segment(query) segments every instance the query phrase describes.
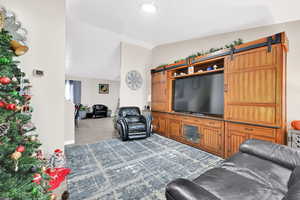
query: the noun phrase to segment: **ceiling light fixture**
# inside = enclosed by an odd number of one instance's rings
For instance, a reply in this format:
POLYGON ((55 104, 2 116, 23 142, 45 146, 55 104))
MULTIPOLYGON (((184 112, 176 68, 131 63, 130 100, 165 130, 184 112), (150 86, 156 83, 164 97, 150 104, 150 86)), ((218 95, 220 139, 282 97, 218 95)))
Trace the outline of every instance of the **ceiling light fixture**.
POLYGON ((157 8, 154 4, 153 2, 151 3, 146 3, 142 4, 141 8, 144 12, 149 13, 156 13, 157 12, 157 8))

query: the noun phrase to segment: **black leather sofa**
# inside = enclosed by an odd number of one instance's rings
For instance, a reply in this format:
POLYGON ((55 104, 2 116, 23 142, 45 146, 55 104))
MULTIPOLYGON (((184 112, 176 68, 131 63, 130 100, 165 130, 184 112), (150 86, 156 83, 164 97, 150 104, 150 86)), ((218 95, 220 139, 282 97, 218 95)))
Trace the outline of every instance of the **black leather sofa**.
POLYGON ((221 166, 210 170, 201 175, 193 181, 182 179, 175 180, 168 184, 166 190, 166 196, 167 200, 296 200, 300 200, 300 151, 286 146, 258 140, 248 140, 240 146, 240 152, 231 157, 223 162, 221 166))
POLYGON ((131 139, 137 139, 149 137, 151 133, 151 121, 147 121, 145 117, 140 113, 140 109, 137 107, 121 107, 119 109, 116 121, 117 121, 117 129, 120 136, 123 141, 125 141, 131 139))
POLYGON ((100 104, 95 104, 97 105, 93 105, 93 117, 96 118, 107 117, 107 115, 108 107, 104 105, 100 104))

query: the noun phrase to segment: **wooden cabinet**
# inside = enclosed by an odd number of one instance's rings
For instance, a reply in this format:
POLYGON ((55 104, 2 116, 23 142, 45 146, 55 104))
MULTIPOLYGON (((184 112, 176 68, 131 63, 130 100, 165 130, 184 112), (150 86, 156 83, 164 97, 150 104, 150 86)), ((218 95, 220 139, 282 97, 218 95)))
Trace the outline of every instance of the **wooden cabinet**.
POLYGON ((164 136, 168 137, 167 132, 167 121, 166 114, 156 112, 152 112, 152 119, 153 117, 152 122, 153 132, 158 133, 164 136))
POLYGON ((159 129, 159 114, 152 112, 152 131, 156 133, 158 133, 159 129))
POLYGON ((152 124, 154 132, 166 137, 168 137, 175 140, 195 147, 204 150, 222 157, 224 156, 224 122, 219 120, 208 119, 177 114, 171 114, 159 112, 152 112, 153 118, 152 124))
POLYGON ((270 52, 268 47, 264 47, 236 54, 231 58, 230 56, 226 58, 225 77, 225 119, 233 121, 247 122, 249 123, 265 125, 281 125, 281 120, 280 116, 281 110, 280 106, 281 102, 280 97, 281 93, 280 84, 282 78, 282 74, 280 73, 279 64, 283 61, 279 53, 283 51, 281 45, 273 45, 270 52))
POLYGON ((182 137, 181 138, 183 141, 184 142, 193 146, 200 147, 201 147, 202 139, 203 139, 202 136, 200 125, 198 122, 192 122, 192 120, 185 120, 187 119, 183 120, 181 124, 182 124, 181 130, 182 134, 181 133, 182 137))
POLYGON ((243 124, 239 124, 227 122, 226 124, 225 137, 225 147, 226 151, 225 153, 225 157, 228 157, 239 151, 239 147, 242 143, 248 139, 256 139, 268 141, 272 142, 276 142, 276 132, 277 130, 273 128, 269 128, 254 126, 247 125, 243 124))
POLYGON ((218 155, 223 156, 223 150, 224 146, 223 141, 223 129, 205 126, 201 126, 202 140, 202 148, 206 149, 208 151, 218 155))
POLYGON ((158 132, 162 135, 168 137, 167 130, 167 118, 165 116, 161 115, 159 118, 159 128, 158 132))
POLYGON ((173 119, 168 119, 168 134, 170 138, 177 140, 181 138, 182 137, 181 132, 181 120, 173 119))
POLYGON ((203 56, 198 57, 178 63, 172 64, 157 68, 152 70, 152 110, 154 111, 153 130, 162 135, 218 155, 227 157, 239 151, 239 145, 248 139, 259 139, 284 144, 286 143, 286 54, 288 47, 288 41, 284 32, 279 34, 249 42, 235 47, 234 51, 227 49, 203 56), (221 120, 211 117, 205 117, 173 112, 172 108, 173 88, 173 80, 212 73, 217 71, 220 72, 224 71, 224 116, 221 120), (189 73, 189 68, 192 62, 195 73, 189 73), (207 68, 215 65, 219 66, 219 69, 211 70, 207 68))
POLYGON ((157 72, 159 73, 152 74, 152 92, 151 97, 152 99, 151 104, 152 110, 157 111, 168 111, 169 109, 169 96, 168 77, 167 79, 168 73, 166 72, 157 72))

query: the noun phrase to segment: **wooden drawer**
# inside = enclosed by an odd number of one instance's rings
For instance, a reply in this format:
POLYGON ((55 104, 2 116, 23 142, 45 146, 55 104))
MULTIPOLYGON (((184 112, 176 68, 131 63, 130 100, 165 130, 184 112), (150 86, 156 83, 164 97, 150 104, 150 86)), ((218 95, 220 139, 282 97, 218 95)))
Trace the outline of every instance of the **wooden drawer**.
POLYGON ((228 130, 237 131, 247 133, 250 135, 254 135, 258 136, 267 137, 275 138, 276 134, 276 129, 270 128, 260 127, 248 125, 240 124, 228 123, 228 130))
POLYGON ((218 128, 222 128, 224 123, 223 121, 214 120, 208 119, 200 119, 199 122, 203 125, 210 127, 218 128))

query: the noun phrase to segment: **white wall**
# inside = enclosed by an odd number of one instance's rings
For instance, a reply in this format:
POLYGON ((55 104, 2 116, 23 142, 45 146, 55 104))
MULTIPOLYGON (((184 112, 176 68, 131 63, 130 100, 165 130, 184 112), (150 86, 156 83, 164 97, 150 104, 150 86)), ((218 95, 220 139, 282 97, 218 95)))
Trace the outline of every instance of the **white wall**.
POLYGON ((29 52, 20 58, 22 70, 26 72, 31 81, 33 86, 32 91, 33 96, 32 105, 34 107, 33 120, 37 128, 37 132, 40 136, 39 138, 43 144, 42 148, 47 151, 52 151, 56 148, 63 149, 64 139, 64 82, 65 60, 65 0, 59 0, 44 1, 36 0, 28 0, 24 1, 16 0, 0 0, 0 4, 4 6, 8 9, 16 13, 18 19, 28 31, 28 42, 29 52), (45 71, 45 76, 40 78, 32 77, 32 72, 35 68, 45 71))
POLYGON ((81 102, 83 105, 87 105, 91 106, 95 104, 102 104, 108 106, 108 108, 112 110, 113 115, 116 109, 119 96, 120 92, 120 82, 118 81, 114 81, 95 79, 84 78, 68 76, 67 75, 66 80, 77 80, 81 81, 81 102), (99 86, 98 88, 99 83, 105 84, 109 84, 109 94, 99 94, 99 86))
POLYGON ((158 46, 152 50, 152 66, 154 67, 160 65, 160 64, 171 63, 176 60, 187 56, 201 50, 207 50, 213 47, 220 47, 225 44, 230 43, 238 38, 242 38, 246 42, 254 40, 271 35, 276 33, 285 31, 286 32, 290 42, 290 50, 288 54, 287 63, 287 112, 288 120, 300 119, 300 114, 299 110, 300 106, 300 83, 299 79, 300 69, 299 64, 300 66, 300 21, 296 21, 287 23, 264 27, 246 30, 203 38, 196 39, 184 41, 158 46))
POLYGON ((149 87, 149 83, 150 71, 148 70, 151 62, 151 50, 138 46, 126 43, 121 43, 121 77, 120 100, 120 106, 138 106, 141 110, 147 103, 147 96, 149 87), (132 70, 138 70, 141 74, 143 79, 143 83, 142 87, 135 91, 130 89, 126 84, 125 79, 126 81, 126 74, 132 70))
POLYGON ((74 120, 75 108, 74 104, 70 101, 65 100, 64 105, 64 113, 65 119, 64 117, 65 122, 64 127, 65 132, 64 137, 64 144, 66 145, 75 143, 75 122, 74 120))

